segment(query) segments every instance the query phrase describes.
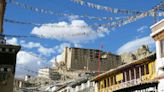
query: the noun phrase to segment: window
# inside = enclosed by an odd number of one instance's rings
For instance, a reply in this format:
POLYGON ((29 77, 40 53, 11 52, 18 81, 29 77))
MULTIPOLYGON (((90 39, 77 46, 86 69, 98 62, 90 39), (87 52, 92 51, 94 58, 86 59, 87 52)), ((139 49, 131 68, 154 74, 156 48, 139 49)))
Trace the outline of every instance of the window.
POLYGON ((126 72, 123 72, 123 82, 127 81, 126 80, 125 77, 126 79, 126 72))
POLYGON ((149 74, 149 71, 148 64, 146 64, 146 74, 149 74))
POLYGON ((131 72, 131 78, 133 81, 134 77, 134 71, 132 67, 131 72))
POLYGON ((106 88, 107 87, 106 83, 106 79, 104 79, 104 87, 106 88))
POLYGON ((141 68, 141 76, 144 76, 144 65, 142 65, 141 68))
POLYGON ((107 87, 108 85, 108 88, 110 83, 108 82, 110 82, 108 77, 107 80, 107 87))
POLYGON ((111 79, 111 85, 113 85, 113 80, 114 82, 113 77, 114 76, 110 77, 111 79))
POLYGON ((110 76, 109 79, 109 86, 112 86, 112 81, 110 76))
POLYGON ((7 79, 7 73, 3 72, 4 73, 0 73, 0 81, 8 80, 7 79))
POLYGON ((136 78, 139 78, 140 76, 139 71, 139 67, 135 67, 136 71, 136 78))
POLYGON ((161 43, 161 57, 164 57, 164 40, 162 40, 161 43))
POLYGON ((100 82, 98 82, 98 89, 100 89, 100 82))
POLYGON ((129 81, 130 80, 129 71, 130 70, 126 70, 126 75, 127 79, 125 80, 129 81))
POLYGON ((113 83, 114 85, 117 84, 116 80, 116 76, 114 74, 113 79, 113 83))

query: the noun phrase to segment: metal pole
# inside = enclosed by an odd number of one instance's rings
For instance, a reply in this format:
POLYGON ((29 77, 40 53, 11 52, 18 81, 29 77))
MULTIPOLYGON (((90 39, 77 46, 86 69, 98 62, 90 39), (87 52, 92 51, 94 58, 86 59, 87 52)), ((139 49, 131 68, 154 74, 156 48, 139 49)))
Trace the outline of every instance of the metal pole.
POLYGON ((100 51, 102 47, 103 49, 103 45, 101 43, 99 47, 98 60, 98 76, 100 73, 101 68, 100 70, 101 67, 101 51, 100 51))
POLYGON ((87 73, 88 71, 88 55, 87 57, 87 73))
POLYGON ((100 49, 99 47, 98 59, 98 76, 100 73, 100 49))

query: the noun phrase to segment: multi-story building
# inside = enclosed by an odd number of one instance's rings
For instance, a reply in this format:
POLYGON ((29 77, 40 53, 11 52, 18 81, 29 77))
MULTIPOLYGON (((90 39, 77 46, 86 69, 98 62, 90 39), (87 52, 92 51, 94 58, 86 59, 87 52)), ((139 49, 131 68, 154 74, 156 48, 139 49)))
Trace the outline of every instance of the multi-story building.
POLYGON ((155 77, 156 72, 155 69, 155 53, 150 54, 150 55, 139 60, 136 60, 132 62, 128 63, 118 67, 107 72, 99 75, 94 78, 93 77, 93 82, 94 80, 96 84, 95 87, 95 92, 137 92, 138 90, 146 92, 150 92, 147 90, 152 90, 154 92, 157 88, 157 81, 153 81, 153 80, 155 77))
POLYGON ((61 78, 61 75, 53 69, 49 68, 41 68, 43 69, 39 69, 38 73, 38 77, 46 78, 54 80, 57 80, 61 78))
POLYGON ((48 68, 41 68, 43 69, 39 69, 38 72, 38 77, 50 78, 50 69, 48 68))
POLYGON ((162 19, 162 20, 150 27, 152 31, 151 37, 153 37, 156 43, 156 53, 148 54, 150 55, 140 58, 142 59, 137 60, 133 60, 133 61, 126 64, 120 66, 114 69, 112 69, 104 73, 97 76, 92 79, 95 83, 95 92, 164 92, 164 86, 163 88, 164 82, 164 19, 162 19))
POLYGON ((151 35, 150 36, 155 40, 156 44, 156 58, 157 56, 156 61, 156 65, 157 79, 159 79, 158 89, 161 91, 161 90, 164 91, 164 86, 163 88, 164 82, 164 19, 162 19, 162 20, 155 24, 150 27, 152 31, 151 35))
POLYGON ((106 71, 110 69, 114 68, 122 64, 121 59, 121 57, 108 52, 104 52, 100 50, 91 49, 77 48, 70 48, 66 47, 63 52, 62 54, 62 58, 65 65, 65 68, 68 70, 81 70, 96 71, 98 70, 98 66, 100 71, 106 71), (98 63, 98 62, 100 58, 100 63, 98 63))

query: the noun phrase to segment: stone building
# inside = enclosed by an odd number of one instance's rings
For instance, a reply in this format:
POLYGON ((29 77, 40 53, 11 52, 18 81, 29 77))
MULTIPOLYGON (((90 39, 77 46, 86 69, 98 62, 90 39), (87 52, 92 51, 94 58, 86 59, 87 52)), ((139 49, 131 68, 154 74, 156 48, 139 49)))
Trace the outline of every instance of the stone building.
POLYGON ((95 71, 95 73, 98 69, 99 64, 98 63, 99 58, 100 60, 100 71, 106 71, 110 69, 114 68, 122 64, 120 56, 112 54, 113 53, 106 52, 99 50, 92 49, 76 48, 70 48, 66 47, 63 52, 62 55, 62 60, 63 58, 62 62, 64 63, 64 68, 67 70, 80 70, 95 71), (100 59, 99 57, 100 55, 100 59))

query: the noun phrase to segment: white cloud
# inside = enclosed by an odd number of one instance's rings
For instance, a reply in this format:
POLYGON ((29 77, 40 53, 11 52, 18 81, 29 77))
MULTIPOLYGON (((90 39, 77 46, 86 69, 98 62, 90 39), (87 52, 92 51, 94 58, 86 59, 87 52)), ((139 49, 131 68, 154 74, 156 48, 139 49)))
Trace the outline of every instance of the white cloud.
POLYGON ((64 61, 61 54, 59 55, 58 55, 52 58, 50 61, 52 63, 52 67, 54 67, 59 66, 55 64, 58 64, 63 61, 64 61))
POLYGON ((69 43, 64 43, 60 44, 60 45, 55 47, 55 49, 59 52, 57 53, 61 53, 64 49, 66 47, 70 47, 72 45, 69 43))
POLYGON ((47 63, 41 58, 35 56, 34 53, 30 52, 23 51, 19 51, 17 55, 17 61, 16 74, 16 78, 17 76, 19 77, 21 76, 22 77, 26 75, 27 74, 35 76, 39 68, 46 67, 50 65, 47 63))
POLYGON ((17 58, 17 63, 20 64, 26 64, 33 63, 30 65, 36 65, 38 61, 39 61, 41 60, 37 57, 36 57, 29 53, 25 51, 20 51, 19 53, 18 51, 17 58))
POLYGON ((76 44, 75 42, 74 47, 79 47, 79 48, 83 46, 80 44, 76 44))
POLYGON ((77 15, 72 15, 68 17, 70 21, 79 19, 79 16, 77 15))
POLYGON ((52 48, 48 48, 41 46, 38 48, 38 53, 39 51, 42 55, 49 56, 54 53, 55 53, 55 50, 52 48))
POLYGON ((56 58, 58 63, 63 61, 62 55, 57 55, 56 58))
MULTIPOLYGON (((37 73, 39 68, 45 67, 49 67, 48 66, 50 67, 50 61, 49 63, 45 62, 46 61, 43 57, 42 59, 39 55, 32 53, 34 52, 19 51, 17 55, 17 60, 16 73, 16 77, 22 78, 27 74, 31 75, 36 76, 36 72, 37 73)), ((54 49, 52 48, 47 48, 43 47, 40 43, 34 42, 29 42, 27 43, 23 40, 19 41, 15 38, 11 38, 13 39, 7 39, 7 43, 12 44, 21 44, 22 47, 31 49, 32 48, 37 48, 38 51, 40 55, 44 55, 46 56, 52 54, 50 53, 54 53, 54 49)))
POLYGON ((56 39, 62 41, 60 40, 68 41, 72 43, 79 43, 83 42, 92 41, 98 38, 99 37, 104 37, 105 33, 107 33, 108 30, 105 28, 101 27, 96 30, 91 28, 85 21, 81 20, 72 20, 71 23, 68 23, 64 21, 63 22, 53 23, 45 24, 39 27, 34 27, 34 28, 31 33, 32 34, 42 37, 47 38, 56 39))
POLYGON ((52 63, 52 67, 56 67, 57 66, 56 63, 57 65, 57 61, 56 57, 54 57, 49 61, 52 63))
POLYGON ((138 32, 142 33, 145 32, 146 28, 147 29, 149 28, 146 26, 141 26, 141 27, 137 29, 137 33, 138 32))
POLYGON ((61 53, 63 51, 64 47, 69 47, 72 45, 69 43, 62 43, 58 45, 53 47, 53 46, 50 48, 45 47, 39 43, 37 42, 30 42, 26 43, 25 41, 21 41, 21 45, 25 48, 32 49, 33 48, 37 48, 37 50, 41 55, 48 56, 51 54, 55 53, 56 52, 61 53))
POLYGON ((62 44, 55 46, 54 49, 58 51, 59 55, 56 56, 51 59, 50 62, 52 63, 52 67, 56 67, 57 65, 55 64, 59 64, 62 60, 63 62, 62 55, 61 54, 65 47, 70 47, 72 45, 69 43, 62 43, 62 44))
POLYGON ((6 42, 9 44, 14 45, 18 45, 18 41, 17 38, 13 38, 9 39, 6 39, 6 42))
POLYGON ((120 47, 117 51, 118 55, 119 54, 126 52, 130 52, 135 50, 141 46, 142 45, 147 45, 151 48, 153 48, 155 45, 154 41, 151 37, 147 36, 139 39, 137 39, 133 40, 126 43, 120 47))
POLYGON ((41 47, 41 44, 39 43, 31 42, 25 43, 25 41, 24 41, 20 43, 22 44, 22 46, 26 48, 36 48, 41 47))
POLYGON ((22 47, 30 49, 35 48, 37 48, 37 50, 40 54, 45 56, 49 56, 54 53, 55 53, 55 49, 53 48, 47 48, 40 44, 41 43, 35 42, 30 42, 26 43, 25 41, 22 41, 20 42, 22 47))

